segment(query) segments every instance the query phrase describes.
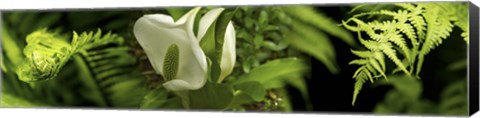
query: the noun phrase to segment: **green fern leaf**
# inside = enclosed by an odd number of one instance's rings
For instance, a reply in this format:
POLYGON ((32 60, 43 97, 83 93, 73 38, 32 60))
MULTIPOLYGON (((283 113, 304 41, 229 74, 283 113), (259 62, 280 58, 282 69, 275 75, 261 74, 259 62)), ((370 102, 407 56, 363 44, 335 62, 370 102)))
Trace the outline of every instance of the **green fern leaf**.
POLYGON ((357 98, 357 96, 362 88, 364 81, 356 81, 354 87, 354 91, 353 95, 352 106, 353 106, 357 98))
MULTIPOLYGON (((353 77, 358 81, 372 80, 371 74, 373 74, 373 78, 377 78, 381 76, 387 78, 384 72, 386 71, 384 55, 395 64, 396 68, 392 72, 402 71, 408 76, 418 78, 421 69, 426 55, 442 43, 444 39, 448 38, 450 34, 455 26, 459 27, 464 31, 461 35, 468 44, 468 33, 466 16, 467 12, 465 3, 420 3, 416 4, 410 3, 400 3, 392 5, 400 8, 384 7, 378 11, 375 7, 367 8, 368 5, 360 5, 351 10, 352 12, 358 9, 372 10, 356 14, 347 20, 342 22, 343 26, 347 29, 358 33, 358 39, 362 45, 370 51, 353 51, 351 52, 363 59, 352 60, 349 64, 362 65, 355 73, 353 77), (364 40, 361 34, 367 34, 369 38, 364 40), (374 15, 377 19, 370 21, 365 20, 373 17, 374 15), (351 25, 352 22, 356 25, 351 25), (373 57, 369 56, 376 55, 373 57), (368 18, 363 17, 368 16, 368 18)), ((355 94, 358 94, 360 87, 356 87, 355 94)), ((361 84, 356 84, 356 86, 361 86, 361 84)))
MULTIPOLYGON (((133 67, 137 60, 129 54, 129 48, 123 45, 123 38, 114 34, 108 33, 101 38, 99 31, 94 35, 82 35, 91 38, 90 43, 85 44, 83 49, 79 55, 75 55, 75 61, 77 65, 82 71, 81 78, 80 78, 86 87, 81 90, 83 96, 88 96, 87 99, 93 102, 97 105, 105 107, 136 108, 140 106, 143 97, 146 93, 146 89, 144 86, 144 82, 145 78, 137 71, 133 67)), ((90 32, 89 34, 94 34, 90 32)))
POLYGON ((56 34, 50 33, 45 29, 34 32, 27 36, 27 45, 24 50, 24 54, 26 58, 23 62, 17 69, 17 74, 20 80, 27 82, 30 82, 55 78, 60 70, 65 64, 74 52, 69 44, 60 39, 56 34))
POLYGON ((84 32, 79 35, 73 31, 73 38, 71 44, 67 43, 54 33, 50 33, 45 29, 34 32, 27 37, 27 45, 24 50, 26 58, 23 63, 17 70, 17 74, 20 80, 31 83, 31 85, 35 85, 37 81, 56 78, 59 72, 68 61, 72 59, 78 70, 80 80, 84 86, 79 90, 83 97, 89 101, 99 106, 106 107, 121 107, 134 108, 139 106, 145 92, 143 76, 132 67, 136 63, 136 59, 129 54, 129 47, 123 45, 123 38, 117 35, 109 33, 102 36, 101 30, 95 32, 84 32))
POLYGON ((360 65, 365 65, 371 62, 369 61, 371 60, 365 59, 358 59, 354 60, 353 59, 350 63, 349 61, 349 65, 353 64, 360 65))

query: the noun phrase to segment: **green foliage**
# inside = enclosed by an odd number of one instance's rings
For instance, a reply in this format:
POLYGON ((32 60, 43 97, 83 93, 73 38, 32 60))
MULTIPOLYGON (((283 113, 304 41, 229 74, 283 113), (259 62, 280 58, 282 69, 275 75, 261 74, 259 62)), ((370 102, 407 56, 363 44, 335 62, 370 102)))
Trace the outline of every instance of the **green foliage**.
POLYGON ((189 107, 192 109, 200 110, 198 109, 207 110, 224 109, 228 107, 228 106, 232 101, 234 96, 234 92, 232 87, 228 85, 215 83, 213 82, 207 82, 204 87, 198 90, 189 91, 189 107))
MULTIPOLYGON (((16 69, 17 71, 19 66, 26 60, 23 51, 27 41, 22 39, 26 39, 28 34, 37 30, 42 30, 44 26, 51 25, 55 23, 54 19, 58 19, 58 14, 28 13, 18 13, 15 12, 11 13, 2 13, 2 24, 2 49, 3 57, 3 63, 6 68, 2 68, 2 94, 9 94, 15 98, 29 101, 42 106, 55 106, 61 104, 65 106, 69 106, 73 104, 77 104, 79 102, 71 100, 75 94, 64 90, 76 86, 73 81, 67 82, 62 80, 56 81, 49 81, 33 84, 28 84, 18 79, 16 69), (58 87, 58 83, 68 86, 60 89, 58 87), (20 22, 25 21, 32 20, 35 19, 40 22, 20 22), (34 88, 30 85, 35 85, 34 88)), ((22 106, 22 103, 15 107, 33 107, 32 105, 22 106)), ((71 68, 61 70, 68 74, 71 68)), ((63 37, 65 36, 57 35, 55 37, 63 37)), ((47 40, 47 42, 41 42, 44 44, 52 40, 47 40)), ((4 103, 0 106, 4 104, 16 104, 14 103, 4 103)), ((30 41, 35 41, 35 39, 30 38, 30 41)), ((31 47, 30 52, 34 52, 31 49, 31 47)))
POLYGON ((466 91, 467 92, 466 84, 465 82, 466 78, 456 81, 450 84, 443 90, 440 101, 436 102, 422 97, 422 91, 424 88, 419 80, 411 79, 405 76, 391 75, 389 81, 379 81, 377 85, 393 85, 394 89, 389 91, 386 95, 384 100, 377 104, 373 112, 379 114, 396 114, 400 113, 413 114, 431 114, 454 115, 467 115, 468 107, 466 91))
POLYGON ((341 27, 337 26, 335 21, 316 10, 312 7, 306 6, 288 6, 281 10, 293 20, 285 21, 283 22, 290 25, 290 29, 289 33, 286 33, 288 36, 287 40, 291 46, 301 51, 311 55, 324 64, 332 73, 337 74, 340 72, 339 67, 337 66, 335 50, 328 36, 329 35, 335 36, 351 46, 355 46, 356 45, 355 41, 350 33, 346 30, 341 27))
POLYGON ((222 60, 222 56, 224 41, 225 33, 227 26, 229 22, 232 18, 235 13, 236 13, 237 9, 225 9, 220 15, 218 19, 216 19, 213 23, 208 29, 205 35, 201 41, 200 44, 206 56, 210 59, 212 68, 210 78, 211 76, 212 81, 220 83, 224 80, 219 79, 221 71, 220 69, 220 65, 222 60))
POLYGON ((468 113, 468 105, 469 107, 468 98, 467 87, 468 83, 466 82, 467 78, 463 78, 462 80, 454 82, 445 88, 440 96, 441 98, 440 102, 437 108, 439 109, 440 113, 447 115, 467 115, 468 113))
POLYGON ((12 61, 13 65, 17 65, 20 64, 23 58, 23 54, 20 48, 22 48, 16 43, 14 38, 12 37, 12 33, 7 30, 7 26, 3 25, 2 26, 2 48, 5 48, 2 50, 5 50, 5 53, 2 53, 2 70, 7 71, 8 71, 6 67, 4 67, 6 63, 5 64, 4 60, 8 60, 12 61))
MULTIPOLYGON (((353 37, 348 31, 343 28, 336 25, 338 21, 335 21, 314 8, 315 7, 305 6, 286 6, 284 10, 286 14, 290 15, 293 21, 296 21, 305 23, 305 25, 311 25, 318 29, 319 30, 326 32, 326 33, 339 38, 351 46, 355 46, 357 44, 356 43, 353 37)), ((292 23, 293 27, 304 27, 302 26, 297 26, 293 24, 292 23)), ((322 40, 322 38, 320 38, 316 40, 322 40)))
MULTIPOLYGON (((237 59, 236 66, 242 70, 234 69, 231 77, 225 79, 228 81, 243 81, 241 77, 235 78, 238 76, 249 75, 256 67, 260 68, 260 65, 269 61, 287 57, 298 57, 303 59, 310 55, 325 65, 330 72, 335 73, 339 73, 340 69, 337 65, 335 50, 329 38, 330 35, 340 39, 351 46, 356 45, 352 35, 346 30, 336 25, 336 21, 328 17, 318 10, 311 6, 304 6, 297 5, 293 6, 273 6, 251 7, 239 7, 239 8, 233 19, 237 34, 237 59)), ((280 81, 274 81, 263 84, 267 89, 271 88, 278 89, 285 86, 292 86, 301 91, 302 95, 307 103, 307 109, 311 109, 308 93, 306 88, 305 77, 301 76, 290 76, 280 81)), ((285 99, 282 105, 288 106, 288 100, 285 99)), ((278 73, 271 71, 275 73, 273 76, 278 73)))
POLYGON ((252 99, 248 99, 254 101, 259 102, 265 99, 266 92, 265 89, 261 83, 253 81, 243 83, 234 85, 234 87, 237 91, 236 90, 237 94, 245 94, 252 99))
MULTIPOLYGON (((81 75, 81 81, 86 85, 85 89, 79 90, 85 95, 89 95, 88 100, 94 101, 97 105, 106 107, 135 108, 139 105, 143 95, 145 94, 144 79, 140 73, 133 68, 127 68, 134 65, 136 62, 135 58, 131 57, 128 51, 128 46, 123 45, 124 39, 114 34, 108 33, 100 37, 102 32, 98 31, 94 36, 92 32, 88 33, 83 33, 78 39, 86 42, 81 55, 75 56, 75 61, 80 69, 83 70, 81 75), (83 36, 86 39, 92 39, 90 40, 81 40, 83 36)), ((75 37, 72 41, 76 41, 75 37)), ((76 34, 73 36, 76 37, 76 34)))
POLYGON ((267 85, 272 83, 276 83, 273 81, 283 81, 282 78, 286 78, 298 76, 304 75, 302 74, 309 70, 308 69, 304 61, 300 59, 294 58, 287 58, 283 59, 278 59, 264 64, 254 69, 249 73, 240 77, 239 81, 235 81, 235 84, 239 84, 250 81, 256 81, 262 83, 263 85, 267 85), (280 68, 282 67, 290 67, 288 68, 280 68), (277 73, 275 74, 270 74, 272 73, 277 73))
POLYGON ((168 92, 164 89, 155 89, 146 93, 144 98, 141 103, 140 108, 144 109, 161 108, 162 108, 162 105, 166 104, 168 95, 168 92))
MULTIPOLYGON (((231 75, 225 79, 225 83, 235 83, 242 80, 246 74, 255 73, 256 69, 274 60, 291 57, 295 57, 304 58, 304 55, 300 55, 300 51, 290 48, 287 39, 288 39, 286 33, 289 33, 289 26, 284 22, 292 19, 283 11, 284 7, 274 6, 257 7, 246 6, 242 7, 239 7, 232 19, 233 24, 235 28, 237 40, 236 44, 237 56, 235 67, 231 75)), ((236 110, 260 110, 271 109, 262 104, 269 103, 269 100, 264 100, 259 102, 252 101, 246 92, 236 91, 235 96, 235 103, 229 106, 236 110), (237 105, 235 104, 242 104, 250 107, 243 108, 243 107, 231 107, 237 105)), ((280 88, 292 84, 285 84, 289 81, 277 81, 274 83, 261 83, 262 87, 260 88, 265 88, 263 91, 280 88), (277 84, 274 86, 271 84, 277 84)), ((259 76, 255 78, 272 77, 269 79, 280 80, 280 78, 292 78, 290 77, 282 77, 283 73, 272 73, 268 74, 264 73, 259 73, 252 77, 252 80, 257 75, 259 76)), ((300 78, 294 78, 301 84, 305 85, 303 76, 300 78)), ((285 100, 278 105, 289 104, 290 101, 285 100)), ((289 65, 279 66, 276 67, 286 67, 289 65)), ((291 106, 282 106, 286 108, 291 106)), ((307 99, 308 95, 304 98, 307 99)))
POLYGON ((24 49, 24 54, 26 58, 22 64, 18 68, 17 72, 19 79, 26 82, 30 82, 55 78, 60 70, 66 63, 72 54, 76 53, 77 49, 73 48, 67 43, 62 40, 55 34, 49 33, 45 30, 41 30, 32 33, 27 36, 27 45, 24 49))
MULTIPOLYGON (((250 71, 250 73, 240 76, 238 80, 232 83, 237 90, 235 92, 236 100, 241 98, 246 101, 237 101, 246 103, 251 102, 258 102, 264 100, 260 97, 265 95, 265 89, 281 89, 287 85, 292 85, 302 92, 304 99, 308 100, 308 95, 305 81, 303 81, 302 76, 309 71, 306 64, 304 60, 299 59, 295 58, 286 58, 282 59, 278 59, 265 63, 250 71), (281 68, 283 67, 289 67, 287 68, 281 68), (248 94, 251 97, 247 97, 248 94)), ((290 104, 287 101, 280 105, 290 104)), ((286 96, 282 96, 283 99, 286 96)), ((285 92, 281 94, 286 94, 285 92)))
MULTIPOLYGON (((169 14, 176 20, 188 12, 189 8, 170 8, 159 10, 95 12, 41 13, 7 13, 2 22, 2 45, 4 49, 2 55, 2 91, 1 106, 16 107, 35 107, 64 106, 100 107, 154 109, 169 109, 222 110, 245 111, 253 110, 270 111, 280 110, 289 112, 293 110, 291 98, 286 88, 293 87, 301 93, 308 110, 313 110, 306 81, 311 71, 309 67, 310 56, 319 61, 333 74, 339 74, 341 69, 337 64, 337 55, 332 40, 340 40, 352 47, 361 46, 365 49, 351 49, 352 53, 360 58, 353 60, 348 64, 361 66, 352 74, 356 81, 352 106, 365 82, 374 82, 381 78, 386 78, 375 83, 382 85, 392 85, 395 89, 388 92, 384 100, 374 108, 376 113, 442 113, 461 114, 466 111, 465 90, 465 82, 453 84, 444 90, 441 100, 432 102, 422 96, 422 85, 420 80, 410 78, 418 78, 426 55, 448 38, 455 26, 463 31, 461 35, 468 44, 468 24, 466 4, 436 3, 420 3, 416 4, 400 3, 393 5, 388 4, 376 5, 361 5, 352 9, 352 13, 356 11, 364 11, 343 22, 343 27, 338 26, 336 21, 312 6, 266 6, 258 7, 244 6, 226 9, 207 31, 200 44, 208 59, 208 80, 205 86, 197 90, 174 92, 168 91, 160 85, 174 77, 167 75, 160 76, 154 72, 143 51, 134 38, 131 28, 135 21, 144 14, 157 13, 169 14), (237 40, 236 44, 237 58, 233 72, 223 80, 219 80, 223 39, 227 23, 231 20, 235 28, 237 40), (116 33, 88 32, 98 28, 116 33), (348 30, 355 32, 358 36, 359 45, 348 30), (83 32, 79 34, 70 31, 83 32)), ((168 65, 164 73, 176 73, 176 61, 176 49, 173 45, 164 61, 168 65)), ((462 69, 466 65, 466 61, 454 64, 450 69, 462 69)), ((198 22, 201 15, 211 8, 207 7, 199 12, 195 22, 198 22)), ((198 27, 193 28, 197 33, 198 27)))
MULTIPOLYGON (((354 60, 349 64, 356 64, 361 66, 356 72, 353 77, 356 81, 352 106, 355 101, 356 97, 365 81, 370 80, 372 83, 374 78, 382 77, 388 79, 385 75, 387 72, 383 55, 387 56, 396 66, 392 73, 401 71, 410 78, 418 78, 426 55, 450 36, 454 26, 460 27, 464 31, 461 36, 468 38, 468 28, 463 28, 468 22, 466 15, 468 5, 464 3, 398 3, 390 7, 381 6, 386 9, 362 12, 354 15, 346 21, 343 22, 343 26, 350 30, 358 33, 358 38, 361 44, 366 47, 369 51, 352 51, 356 55, 362 58, 354 60), (364 40, 365 34, 370 38, 364 40), (348 25, 352 22, 357 25, 348 25), (378 18, 373 20, 369 21, 372 18, 378 18), (366 16, 371 16, 368 18, 363 18, 366 16)), ((376 8, 369 5, 360 5, 353 9, 359 9, 358 7, 367 7, 376 8)), ((468 39, 465 40, 468 44, 468 39)))
MULTIPOLYGON (((103 36, 100 30, 94 34, 93 32, 85 33, 78 35, 74 31, 71 45, 62 40, 56 33, 50 33, 45 28, 31 33, 26 39, 28 44, 24 49, 24 53, 26 58, 23 63, 19 66, 17 71, 18 79, 29 83, 30 86, 23 86, 28 88, 32 87, 33 91, 29 90, 30 93, 36 93, 36 90, 50 92, 57 91, 62 92, 73 91, 68 89, 64 90, 56 88, 60 83, 56 83, 64 80, 63 76, 58 73, 65 72, 63 66, 70 62, 74 64, 78 73, 78 77, 73 77, 69 83, 76 82, 81 83, 81 87, 74 90, 75 94, 65 94, 63 99, 75 99, 73 96, 78 94, 76 92, 90 102, 99 106, 110 107, 139 107, 137 101, 141 101, 143 94, 142 79, 138 77, 139 73, 135 76, 135 71, 131 68, 125 69, 124 67, 131 66, 137 62, 128 52, 128 47, 122 46, 124 39, 114 34, 108 33, 103 36), (61 80, 50 80, 57 78, 57 75, 62 77, 61 80), (120 61, 116 58, 122 58, 120 61), (133 77, 138 79, 130 79, 133 77)), ((43 102, 52 103, 59 100, 51 100, 43 102)), ((9 76, 9 79, 16 79, 12 76, 9 76)), ((12 89, 6 89, 7 93, 12 89)), ((17 83, 21 85, 26 83, 17 83)))
POLYGON ((31 102, 33 101, 26 100, 22 98, 17 97, 10 94, 4 94, 6 93, 2 94, 2 98, 0 100, 1 100, 0 103, 2 107, 17 107, 21 106, 26 107, 33 107, 44 106, 44 105, 37 103, 31 102))

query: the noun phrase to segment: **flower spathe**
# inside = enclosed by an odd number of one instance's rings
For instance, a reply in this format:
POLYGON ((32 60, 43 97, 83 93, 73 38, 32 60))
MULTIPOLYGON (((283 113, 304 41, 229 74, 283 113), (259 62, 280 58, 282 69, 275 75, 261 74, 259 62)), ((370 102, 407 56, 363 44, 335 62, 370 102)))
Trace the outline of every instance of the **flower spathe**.
MULTIPOLYGON (((200 7, 195 7, 175 22, 171 16, 160 14, 153 14, 145 15, 137 20, 133 29, 134 34, 137 40, 144 50, 150 62, 156 73, 162 75, 169 74, 168 68, 174 68, 175 72, 174 75, 167 76, 172 78, 167 80, 163 85, 166 89, 171 91, 194 90, 198 89, 204 86, 207 80, 207 59, 199 43, 201 39, 208 29, 208 28, 218 17, 223 10, 223 8, 214 9, 208 12, 201 19, 197 36, 196 38, 193 32, 194 21, 196 15, 200 9, 200 7), (173 45, 178 56, 175 61, 168 61, 170 53, 166 53, 173 45), (163 67, 166 65, 173 65, 163 62, 176 62, 175 67, 163 67)), ((233 69, 233 65, 235 61, 235 31, 232 24, 229 23, 226 30, 222 56, 221 71, 221 79, 230 74, 233 69)))
POLYGON ((178 48, 178 71, 175 79, 167 81, 162 85, 167 89, 172 91, 189 90, 194 90, 203 87, 206 81, 207 63, 206 58, 201 48, 198 44, 198 41, 194 35, 193 30, 194 18, 200 8, 197 7, 191 10, 174 23, 173 17, 162 14, 145 15, 136 21, 133 31, 137 40, 144 50, 154 69, 157 74, 164 74, 163 68, 165 56, 169 47, 174 43, 178 48))
MULTIPOLYGON (((235 48, 236 43, 236 39, 235 30, 231 21, 230 21, 227 26, 224 38, 224 41, 222 49, 222 59, 220 65, 221 71, 219 79, 219 81, 221 81, 233 71, 233 69, 236 59, 236 46, 235 48)), ((216 8, 206 13, 200 20, 199 24, 199 28, 197 38, 200 42, 203 37, 207 31, 209 27, 213 24, 214 20, 218 18, 223 10, 225 9, 223 8, 216 8)))

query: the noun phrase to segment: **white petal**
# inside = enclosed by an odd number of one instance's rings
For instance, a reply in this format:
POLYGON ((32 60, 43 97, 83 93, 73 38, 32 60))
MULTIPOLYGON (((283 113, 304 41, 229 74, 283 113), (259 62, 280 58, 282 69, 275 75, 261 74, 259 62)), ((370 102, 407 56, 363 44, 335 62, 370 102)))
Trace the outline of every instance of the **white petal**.
POLYGON ((236 39, 235 30, 233 26, 231 20, 227 26, 224 41, 223 47, 221 65, 220 63, 221 72, 220 76, 219 81, 221 81, 228 75, 233 71, 233 68, 236 61, 236 39))
POLYGON ((208 29, 212 24, 220 15, 224 8, 217 8, 213 9, 208 12, 200 19, 199 24, 197 36, 198 41, 199 40, 201 40, 207 31, 208 29))
POLYGON ((144 50, 152 65, 157 74, 163 74, 163 63, 167 49, 170 45, 175 43, 179 49, 179 66, 177 75, 175 80, 164 83, 164 87, 169 90, 175 91, 180 90, 188 90, 197 89, 201 87, 205 84, 206 80, 207 63, 206 58, 195 37, 193 31, 193 22, 199 8, 194 8, 176 22, 169 16, 161 14, 146 15, 137 20, 134 26, 134 34, 137 40, 144 50))
POLYGON ((187 30, 187 31, 191 32, 192 36, 194 36, 193 31, 193 27, 195 19, 195 17, 200 9, 200 7, 195 7, 179 19, 178 18, 177 24, 186 24, 184 25, 187 30))

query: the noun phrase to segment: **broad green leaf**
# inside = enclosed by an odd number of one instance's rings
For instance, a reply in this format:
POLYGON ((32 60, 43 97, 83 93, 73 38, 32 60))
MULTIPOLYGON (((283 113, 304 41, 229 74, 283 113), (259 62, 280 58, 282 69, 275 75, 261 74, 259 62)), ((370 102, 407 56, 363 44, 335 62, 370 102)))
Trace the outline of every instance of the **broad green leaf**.
POLYGON ((287 84, 285 80, 286 79, 287 79, 291 76, 286 77, 288 76, 284 76, 284 77, 276 79, 270 80, 269 82, 263 83, 262 84, 266 89, 281 88, 286 86, 287 84))
POLYGON ((227 108, 228 106, 231 102, 233 100, 234 92, 232 87, 228 85, 215 83, 213 82, 207 82, 203 87, 197 90, 195 90, 189 91, 188 95, 189 101, 189 105, 190 109, 214 110, 223 109, 227 108))
POLYGON ((335 73, 333 74, 339 73, 339 68, 336 61, 336 57, 335 50, 332 43, 328 40, 331 40, 323 33, 305 24, 303 24, 299 22, 293 22, 292 20, 292 32, 287 34, 288 35, 287 40, 290 45, 295 48, 306 53, 311 55, 324 64, 330 72, 335 73))
POLYGON ((313 107, 309 97, 309 93, 307 85, 305 81, 306 80, 300 77, 290 77, 292 78, 285 79, 286 83, 290 85, 299 90, 302 96, 305 101, 305 104, 307 108, 307 110, 313 110, 313 107))
POLYGON ((239 84, 233 86, 237 91, 241 91, 241 92, 246 94, 252 98, 253 100, 258 102, 263 100, 265 98, 266 92, 264 87, 258 82, 254 81, 250 81, 248 82, 247 82, 239 84))
POLYGON ((167 101, 168 93, 165 89, 159 88, 157 89, 152 90, 148 92, 147 92, 140 106, 140 108, 150 109, 153 108, 161 108, 161 106, 165 105, 165 104, 167 101))
POLYGON ((248 94, 241 91, 236 91, 234 94, 233 98, 231 102, 226 109, 241 108, 242 108, 241 106, 242 104, 246 104, 254 101, 248 94))
MULTIPOLYGON (((13 65, 18 65, 21 63, 24 57, 21 49, 15 41, 18 40, 11 36, 11 35, 8 28, 4 25, 2 25, 2 49, 5 53, 5 56, 3 52, 2 54, 2 58, 5 58, 2 60, 2 64, 3 62, 3 60, 7 60, 7 59, 11 61, 13 65)), ((16 69, 15 66, 14 66, 14 70, 16 69)), ((3 66, 3 64, 1 65, 3 66)))
POLYGON ((8 72, 8 70, 4 62, 4 57, 2 52, 0 55, 0 62, 1 70, 4 72, 8 72))
POLYGON ((171 98, 167 100, 166 101, 160 108, 166 109, 168 110, 172 110, 181 109, 179 110, 185 109, 183 105, 182 104, 182 99, 179 97, 174 97, 172 98, 171 98))
POLYGON ((44 107, 48 105, 38 103, 28 100, 18 97, 15 96, 11 94, 2 92, 4 93, 1 94, 0 102, 0 106, 3 107, 44 107))
POLYGON ((303 60, 296 58, 292 57, 294 58, 288 58, 278 59, 271 61, 268 62, 253 69, 247 74, 240 77, 238 81, 235 81, 234 85, 235 84, 239 84, 250 81, 256 81, 262 84, 266 84, 272 81, 279 79, 285 79, 286 76, 297 75, 301 75, 306 72, 309 68, 303 60))
POLYGON ((306 6, 302 6, 296 5, 298 6, 292 6, 284 7, 287 9, 283 10, 290 16, 294 19, 295 19, 302 22, 308 23, 308 24, 328 33, 329 34, 339 38, 343 40, 343 41, 351 46, 355 46, 357 44, 356 43, 352 35, 346 30, 336 25, 339 24, 332 19, 322 13, 319 12, 314 9, 314 7, 306 6))
POLYGON ((265 99, 266 93, 265 89, 260 83, 253 81, 249 81, 251 82, 240 83, 242 84, 234 85, 234 87, 235 91, 233 100, 227 108, 227 109, 231 108, 235 108, 240 107, 240 105, 253 102, 259 102, 265 99))

